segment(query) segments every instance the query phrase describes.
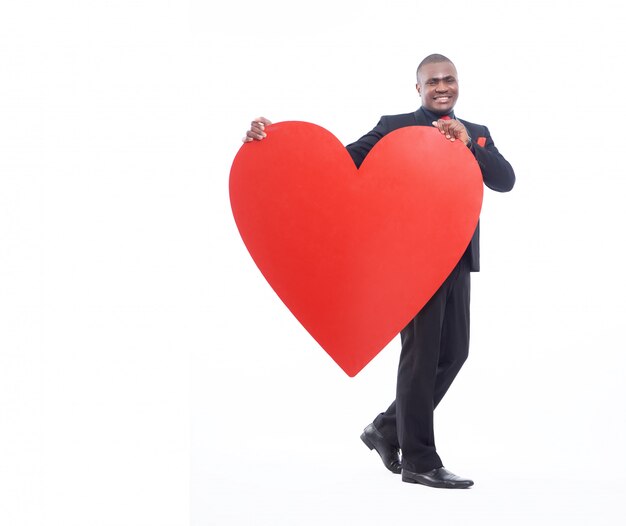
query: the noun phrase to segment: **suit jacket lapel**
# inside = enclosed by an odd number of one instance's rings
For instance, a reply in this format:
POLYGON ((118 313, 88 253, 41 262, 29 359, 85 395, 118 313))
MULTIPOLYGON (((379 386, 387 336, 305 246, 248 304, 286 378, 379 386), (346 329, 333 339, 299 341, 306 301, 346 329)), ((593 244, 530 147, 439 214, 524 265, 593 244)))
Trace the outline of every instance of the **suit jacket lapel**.
POLYGON ((428 122, 428 119, 424 112, 423 112, 420 107, 416 112, 414 112, 415 121, 415 125, 422 126, 430 126, 433 124, 430 122, 428 122))

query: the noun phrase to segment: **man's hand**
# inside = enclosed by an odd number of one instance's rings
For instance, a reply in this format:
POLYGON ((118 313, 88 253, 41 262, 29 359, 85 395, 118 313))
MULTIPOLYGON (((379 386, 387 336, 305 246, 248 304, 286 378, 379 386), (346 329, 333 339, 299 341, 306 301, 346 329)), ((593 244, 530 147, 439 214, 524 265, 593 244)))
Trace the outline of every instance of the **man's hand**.
POLYGON ((469 145, 470 141, 470 137, 464 125, 460 121, 453 119, 440 119, 431 123, 441 131, 450 141, 461 140, 465 145, 469 145))
POLYGON ((254 140, 261 140, 265 138, 266 134, 264 130, 265 125, 273 124, 269 120, 263 117, 258 117, 251 122, 251 126, 242 140, 244 143, 253 141, 254 140))

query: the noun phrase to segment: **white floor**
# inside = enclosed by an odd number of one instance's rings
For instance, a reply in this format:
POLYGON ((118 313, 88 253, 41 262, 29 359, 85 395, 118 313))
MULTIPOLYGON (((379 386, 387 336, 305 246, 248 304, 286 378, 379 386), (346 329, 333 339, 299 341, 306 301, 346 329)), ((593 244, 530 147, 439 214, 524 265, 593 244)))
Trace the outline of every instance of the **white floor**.
POLYGON ((213 471, 207 497, 202 507, 197 507, 192 524, 231 525, 342 525, 355 524, 364 525, 411 524, 516 525, 587 525, 594 526, 622 524, 625 517, 623 501, 626 487, 622 473, 614 472, 608 467, 598 469, 597 473, 569 472, 550 472, 547 466, 534 474, 520 465, 466 466, 460 473, 474 478, 475 486, 468 490, 439 490, 400 482, 400 477, 385 471, 381 464, 363 449, 349 458, 332 457, 317 458, 315 462, 281 462, 251 469, 230 469, 224 464, 218 464, 213 471))
MULTIPOLYGON (((620 405, 624 395, 618 372, 605 375, 605 384, 596 383, 577 391, 580 375, 564 376, 556 390, 547 373, 536 372, 530 381, 532 354, 521 365, 499 368, 499 376, 490 374, 486 368, 499 350, 477 349, 434 414, 437 447, 445 465, 454 473, 474 479, 475 486, 467 490, 445 490, 404 483, 384 468, 378 456, 358 439, 363 427, 372 419, 387 390, 392 389, 397 350, 387 349, 357 377, 350 379, 333 369, 320 352, 277 351, 276 362, 253 358, 237 384, 233 375, 229 386, 215 374, 206 381, 207 368, 197 359, 192 374, 192 408, 191 525, 265 525, 269 526, 344 525, 430 524, 453 525, 569 525, 610 526, 625 523, 626 459, 623 448, 624 420, 620 405), (276 377, 272 366, 287 368, 287 374, 276 377), (289 353, 295 354, 300 360, 280 362, 289 353), (315 364, 328 366, 316 370, 315 364)), ((557 368, 557 356, 545 361, 548 371, 557 368)), ((236 366, 222 368, 229 376, 236 366)))

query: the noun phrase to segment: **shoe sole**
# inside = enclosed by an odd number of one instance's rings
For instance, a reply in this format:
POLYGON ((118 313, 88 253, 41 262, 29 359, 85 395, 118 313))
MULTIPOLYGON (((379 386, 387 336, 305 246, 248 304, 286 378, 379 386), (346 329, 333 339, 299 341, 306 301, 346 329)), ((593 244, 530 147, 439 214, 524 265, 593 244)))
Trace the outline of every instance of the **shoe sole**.
POLYGON ((454 485, 444 484, 438 485, 440 484, 430 484, 410 478, 403 474, 402 477, 402 481, 408 483, 417 484, 440 489, 466 489, 470 488, 473 484, 454 485))

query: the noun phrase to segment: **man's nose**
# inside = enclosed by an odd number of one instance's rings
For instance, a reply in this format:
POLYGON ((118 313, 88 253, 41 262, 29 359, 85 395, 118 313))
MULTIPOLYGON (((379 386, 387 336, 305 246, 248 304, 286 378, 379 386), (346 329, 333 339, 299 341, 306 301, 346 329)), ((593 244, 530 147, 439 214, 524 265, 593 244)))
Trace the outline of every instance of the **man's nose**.
POLYGON ((435 89, 439 92, 440 91, 447 91, 447 85, 445 82, 441 81, 439 82, 438 82, 435 89))

